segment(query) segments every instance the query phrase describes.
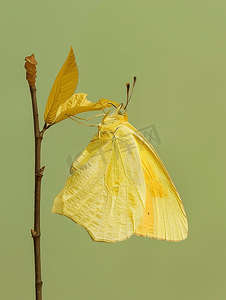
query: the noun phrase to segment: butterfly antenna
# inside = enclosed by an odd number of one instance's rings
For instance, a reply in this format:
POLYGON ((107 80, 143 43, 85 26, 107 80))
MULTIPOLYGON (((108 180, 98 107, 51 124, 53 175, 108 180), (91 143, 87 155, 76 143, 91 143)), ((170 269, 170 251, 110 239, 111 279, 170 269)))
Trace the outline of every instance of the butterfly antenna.
POLYGON ((129 102, 129 94, 130 84, 128 83, 126 83, 127 91, 127 101, 124 109, 126 109, 127 106, 129 102))
POLYGON ((125 108, 125 110, 128 104, 131 99, 133 92, 136 81, 136 77, 134 77, 134 80, 130 96, 129 97, 129 92, 130 84, 128 83, 126 84, 127 88, 127 100, 125 108))
POLYGON ((132 96, 135 85, 136 81, 136 77, 134 77, 134 80, 132 89, 129 100, 129 102, 132 96))

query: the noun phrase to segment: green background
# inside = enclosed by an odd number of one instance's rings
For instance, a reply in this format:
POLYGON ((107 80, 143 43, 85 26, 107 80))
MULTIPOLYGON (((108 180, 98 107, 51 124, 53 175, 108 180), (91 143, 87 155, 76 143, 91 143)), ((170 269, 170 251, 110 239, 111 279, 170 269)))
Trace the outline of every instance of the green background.
MULTIPOLYGON (((189 235, 187 240, 179 243, 167 242, 133 236, 125 241, 113 244, 94 243, 84 229, 67 218, 50 213, 54 198, 63 187, 69 174, 69 166, 77 153, 83 150, 96 132, 96 128, 79 125, 69 119, 52 127, 45 133, 42 148, 42 165, 46 166, 42 183, 41 221, 42 233, 41 241, 42 259, 43 299, 104 299, 207 300, 220 300, 226 298, 225 241, 225 147, 226 55, 226 2, 217 0, 166 1, 158 0, 109 0, 19 1, 1 0, 0 9, 1 39, 0 71, 1 81, 1 200, 0 218, 1 224, 0 262, 1 266, 1 299, 15 299, 19 300, 34 299, 34 279, 33 246, 30 230, 33 226, 34 152, 33 121, 29 88, 25 79, 24 58, 34 53, 38 63, 37 93, 41 128, 47 99, 55 78, 66 58, 72 45, 79 70, 79 82, 76 92, 86 92, 88 100, 96 102, 101 98, 124 102, 126 96, 125 83, 137 76, 137 84, 128 110, 130 123, 138 129, 155 124, 162 144, 152 143, 168 170, 182 198, 189 220, 189 235)), ((92 124, 101 120, 93 120, 92 124)))

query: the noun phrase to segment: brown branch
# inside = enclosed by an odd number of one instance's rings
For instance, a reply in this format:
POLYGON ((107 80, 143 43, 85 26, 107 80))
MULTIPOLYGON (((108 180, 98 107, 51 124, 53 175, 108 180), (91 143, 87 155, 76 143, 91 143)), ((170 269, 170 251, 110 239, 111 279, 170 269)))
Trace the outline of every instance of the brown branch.
POLYGON ((36 72, 36 67, 37 63, 35 59, 33 54, 30 56, 25 58, 26 62, 25 65, 26 71, 27 69, 26 75, 30 88, 31 97, 32 101, 33 114, 34 124, 35 146, 35 180, 34 203, 34 229, 35 230, 31 229, 31 234, 33 239, 34 245, 35 274, 35 280, 36 300, 42 300, 42 285, 43 283, 41 279, 41 262, 40 239, 41 234, 40 229, 40 211, 41 189, 41 180, 43 175, 44 167, 41 168, 40 162, 41 160, 41 143, 43 136, 44 131, 40 133, 39 127, 39 123, 37 102, 35 82, 36 72))

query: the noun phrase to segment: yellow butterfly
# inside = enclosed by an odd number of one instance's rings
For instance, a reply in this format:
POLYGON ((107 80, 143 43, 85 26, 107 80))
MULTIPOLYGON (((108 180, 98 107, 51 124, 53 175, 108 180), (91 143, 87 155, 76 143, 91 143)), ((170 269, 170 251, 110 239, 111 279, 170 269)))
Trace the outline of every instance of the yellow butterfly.
MULTIPOLYGON (((104 99, 106 106, 112 105, 116 108, 111 115, 110 110, 105 114, 102 122, 98 126, 98 131, 84 151, 75 160, 70 169, 71 176, 67 180, 64 188, 54 200, 52 212, 66 216, 86 229, 94 241, 106 242, 111 243, 124 240, 134 234, 136 235, 170 241, 181 241, 187 237, 188 227, 186 214, 180 197, 167 171, 155 150, 143 135, 128 122, 127 106, 131 98, 136 79, 135 77, 131 93, 129 97, 129 84, 127 84, 127 101, 125 107, 115 102, 109 103, 104 99)), ((83 111, 87 110, 84 105, 83 111)))

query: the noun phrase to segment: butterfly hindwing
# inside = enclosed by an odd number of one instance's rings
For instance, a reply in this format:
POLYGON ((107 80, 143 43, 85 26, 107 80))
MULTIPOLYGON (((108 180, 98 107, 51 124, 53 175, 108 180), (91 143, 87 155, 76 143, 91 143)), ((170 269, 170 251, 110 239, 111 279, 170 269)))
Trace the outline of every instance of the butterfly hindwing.
POLYGON ((131 133, 126 135, 126 140, 122 137, 126 134, 119 130, 110 138, 99 138, 99 134, 95 136, 87 147, 72 165, 71 172, 72 175, 68 178, 64 188, 55 199, 52 211, 66 216, 84 227, 89 233, 93 240, 97 241, 112 242, 123 240, 131 236, 139 225, 143 214, 146 195, 146 190, 139 152, 134 138, 131 133), (130 148, 130 151, 125 151, 125 145, 130 148))

